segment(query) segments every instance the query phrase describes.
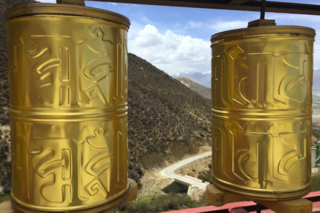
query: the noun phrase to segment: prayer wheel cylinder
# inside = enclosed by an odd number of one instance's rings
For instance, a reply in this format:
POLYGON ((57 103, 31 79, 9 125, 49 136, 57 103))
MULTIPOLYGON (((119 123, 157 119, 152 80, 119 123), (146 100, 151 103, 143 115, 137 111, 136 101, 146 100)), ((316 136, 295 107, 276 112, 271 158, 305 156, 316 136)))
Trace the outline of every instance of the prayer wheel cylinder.
POLYGON ((12 203, 15 208, 23 212, 99 212, 117 207, 125 201, 129 195, 127 131, 128 127, 127 108, 127 33, 130 23, 127 18, 118 14, 103 10, 74 5, 50 4, 30 4, 16 6, 5 13, 8 37, 8 74, 10 95, 12 166, 12 203))
POLYGON ((271 200, 275 201, 299 198, 305 195, 310 191, 311 177, 311 132, 313 59, 313 46, 315 31, 311 28, 296 26, 258 26, 228 31, 213 35, 211 39, 212 57, 212 137, 213 141, 212 154, 212 178, 214 186, 221 190, 252 199, 271 200))

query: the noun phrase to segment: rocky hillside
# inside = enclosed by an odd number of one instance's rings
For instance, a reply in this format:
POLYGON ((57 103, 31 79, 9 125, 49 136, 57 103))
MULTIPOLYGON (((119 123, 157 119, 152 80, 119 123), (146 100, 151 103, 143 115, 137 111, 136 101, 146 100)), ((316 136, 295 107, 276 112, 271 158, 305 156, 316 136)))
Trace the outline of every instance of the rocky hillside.
MULTIPOLYGON (((206 141, 211 138, 211 127, 210 112, 211 104, 209 100, 201 96, 178 81, 152 65, 146 61, 132 54, 129 54, 128 88, 129 118, 129 127, 130 169, 131 177, 135 178, 143 174, 139 171, 140 165, 139 159, 143 156, 154 151, 158 153, 162 153, 164 158, 171 143, 175 142, 189 146, 198 141, 204 140, 206 141)), ((163 159, 156 159, 160 161, 163 159)))
POLYGON ((196 92, 206 98, 211 99, 211 89, 201 85, 194 82, 188 78, 187 77, 183 77, 181 78, 175 78, 179 81, 185 85, 192 90, 196 92))

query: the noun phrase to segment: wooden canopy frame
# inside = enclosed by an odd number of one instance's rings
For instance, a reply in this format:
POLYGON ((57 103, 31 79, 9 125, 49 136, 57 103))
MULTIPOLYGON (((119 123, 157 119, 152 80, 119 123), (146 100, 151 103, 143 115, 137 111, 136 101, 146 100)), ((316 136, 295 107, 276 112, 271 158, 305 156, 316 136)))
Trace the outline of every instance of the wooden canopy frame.
MULTIPOLYGON (((260 11, 263 3, 263 1, 255 0, 88 0, 91 1, 106 2, 125 3, 140 4, 155 5, 172 6, 185 7, 204 8, 219 9, 232 10, 255 11, 260 11)), ((320 5, 311 4, 293 3, 281 2, 271 1, 267 1, 266 4, 265 11, 267 12, 288 13, 297 14, 320 15, 320 5)))

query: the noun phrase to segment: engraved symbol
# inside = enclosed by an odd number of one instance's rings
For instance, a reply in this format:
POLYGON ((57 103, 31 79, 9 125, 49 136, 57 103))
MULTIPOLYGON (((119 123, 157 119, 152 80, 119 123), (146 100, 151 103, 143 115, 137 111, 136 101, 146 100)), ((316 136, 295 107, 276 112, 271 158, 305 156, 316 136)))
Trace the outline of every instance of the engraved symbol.
POLYGON ((17 122, 15 126, 14 133, 15 131, 16 138, 15 143, 16 141, 16 152, 12 152, 12 157, 16 159, 17 160, 13 160, 13 170, 18 172, 17 173, 13 172, 13 175, 20 175, 24 176, 26 179, 27 185, 26 183, 27 191, 27 197, 30 198, 30 167, 30 160, 29 153, 30 139, 33 126, 31 123, 23 123, 17 122))
POLYGON ((272 124, 263 122, 257 122, 255 123, 247 123, 243 129, 244 131, 240 133, 241 136, 244 141, 248 141, 249 147, 254 148, 257 152, 250 152, 250 158, 246 162, 244 166, 246 169, 247 174, 251 177, 252 181, 257 181, 258 185, 252 184, 259 188, 263 189, 268 188, 268 185, 276 184, 277 183, 281 184, 285 183, 277 174, 277 164, 274 163, 278 156, 273 156, 275 155, 279 139, 279 134, 276 127, 272 124), (271 153, 272 154, 267 154, 267 151, 271 153))
POLYGON ((68 48, 59 48, 59 58, 55 59, 50 59, 42 63, 36 68, 35 72, 41 81, 50 76, 52 80, 58 78, 59 80, 55 80, 54 83, 48 83, 41 85, 37 93, 38 97, 46 103, 53 104, 56 102, 59 102, 59 106, 70 106, 71 102, 71 93, 69 84, 70 78, 70 71, 69 67, 70 59, 70 53, 68 48), (52 91, 56 89, 59 91, 58 99, 56 101, 52 91), (58 76, 56 72, 53 72, 52 68, 58 69, 58 76))
POLYGON ((229 91, 224 91, 231 97, 228 97, 228 101, 232 99, 232 105, 234 104, 238 106, 239 107, 244 108, 246 105, 248 101, 243 93, 243 84, 247 77, 247 73, 236 73, 240 71, 236 68, 237 62, 239 62, 238 55, 242 54, 245 52, 237 45, 230 48, 225 51, 225 55, 227 59, 227 65, 226 69, 228 70, 227 82, 231 82, 229 85, 229 91), (240 80, 237 78, 242 77, 240 80), (243 76, 242 78, 243 74, 245 74, 244 77, 243 76))
POLYGON ((213 148, 214 146, 213 153, 214 161, 220 163, 218 170, 222 169, 221 170, 225 177, 231 181, 235 181, 234 177, 242 182, 246 183, 247 180, 251 179, 243 167, 243 163, 247 160, 248 156, 247 151, 248 153, 248 144, 242 140, 239 135, 243 130, 241 126, 236 122, 225 122, 219 121, 220 127, 213 125, 213 129, 214 141, 213 148))
MULTIPOLYGON (((219 105, 218 102, 220 99, 219 93, 221 93, 221 82, 222 84, 220 77, 222 74, 222 60, 220 59, 221 55, 217 55, 212 57, 212 66, 214 66, 211 78, 212 90, 212 96, 213 106, 217 106, 219 105)), ((222 98, 222 95, 221 96, 222 98)))
POLYGON ((246 108, 246 106, 249 102, 244 92, 244 85, 246 84, 248 77, 248 71, 245 66, 245 71, 240 70, 238 64, 243 65, 242 64, 238 57, 240 55, 244 52, 239 46, 233 46, 225 50, 223 55, 219 55, 213 56, 212 61, 213 70, 212 83, 213 104, 216 109, 216 107, 231 108, 246 108))
POLYGON ((116 154, 117 152, 116 167, 117 174, 116 185, 117 187, 122 188, 126 185, 127 181, 128 158, 127 145, 127 129, 128 127, 127 118, 123 118, 125 119, 120 120, 120 122, 117 126, 118 131, 116 133, 115 148, 116 154))
POLYGON ((224 163, 223 160, 220 159, 221 147, 222 143, 226 142, 224 141, 226 140, 221 138, 223 137, 221 126, 221 121, 217 121, 219 122, 218 125, 213 121, 212 129, 213 141, 213 149, 212 153, 213 161, 216 165, 214 166, 213 173, 215 173, 215 171, 219 171, 221 170, 224 163))
POLYGON ((239 55, 239 62, 242 67, 248 70, 248 77, 245 77, 244 95, 249 100, 246 108, 253 108, 258 109, 279 107, 283 108, 285 104, 289 108, 294 108, 304 106, 308 103, 308 95, 309 85, 307 80, 308 76, 308 71, 310 68, 308 64, 309 58, 309 54, 305 53, 283 53, 277 54, 270 52, 266 52, 264 53, 244 53, 239 55), (275 68, 275 64, 277 64, 277 69, 275 68))
POLYGON ((85 38, 85 43, 86 47, 90 49, 92 53, 93 58, 88 62, 83 71, 83 73, 91 82, 84 90, 85 93, 89 101, 92 101, 98 98, 105 104, 110 103, 110 87, 112 80, 113 72, 113 65, 112 60, 105 49, 108 46, 113 44, 112 40, 107 39, 105 35, 101 29, 98 28, 91 33, 91 37, 85 38))
POLYGON ((281 133, 279 134, 279 138, 286 149, 287 150, 285 154, 283 155, 279 161, 278 168, 279 174, 286 176, 294 177, 300 179, 305 180, 305 176, 302 175, 304 174, 295 170, 299 169, 301 164, 304 165, 306 164, 307 148, 307 140, 308 130, 307 123, 305 122, 301 122, 300 127, 300 131, 295 133, 291 132, 285 133, 281 133))
POLYGON ((126 100, 127 90, 127 41, 126 34, 127 33, 123 32, 117 43, 116 52, 116 66, 115 87, 115 93, 113 97, 113 99, 117 100, 119 102, 125 100, 126 100))
POLYGON ((80 155, 79 143, 72 139, 60 138, 53 138, 33 137, 34 141, 31 152, 35 164, 35 172, 42 178, 41 182, 41 194, 44 199, 50 202, 57 203, 66 203, 75 202, 81 200, 85 200, 85 198, 80 195, 79 190, 81 186, 81 177, 78 177, 79 164, 82 162, 78 158, 80 155))
POLYGON ((279 93, 285 98, 295 102, 299 107, 303 107, 308 105, 309 100, 308 91, 310 86, 308 80, 310 68, 309 63, 309 53, 280 53, 280 56, 283 63, 287 65, 287 73, 281 80, 279 87, 279 93))
POLYGON ((107 140, 113 141, 113 136, 101 127, 94 130, 95 136, 87 137, 87 143, 96 150, 93 156, 85 166, 85 171, 95 178, 89 182, 85 187, 85 190, 92 196, 96 194, 99 190, 106 196, 110 190, 111 170, 111 166, 112 160, 114 156, 110 154, 109 148, 107 146, 107 140), (107 172, 107 178, 103 182, 98 178, 105 172, 107 172), (102 183, 106 181, 106 186, 102 183))
POLYGON ((77 53, 78 49, 77 45, 71 37, 67 36, 37 35, 32 35, 29 37, 33 40, 29 40, 27 52, 29 57, 29 63, 32 68, 30 77, 36 77, 39 81, 34 84, 39 85, 36 92, 39 99, 45 106, 51 106, 68 107, 72 105, 79 106, 80 103, 83 102, 84 96, 79 89, 80 83, 79 75, 77 71, 70 71, 73 70, 78 70, 78 62, 77 53))
POLYGON ((28 86, 26 84, 27 73, 26 72, 26 68, 24 65, 26 60, 24 47, 24 41, 21 37, 17 36, 13 38, 16 45, 11 49, 10 47, 8 50, 8 59, 10 59, 8 62, 8 80, 9 84, 13 85, 17 85, 21 86, 21 89, 15 89, 14 94, 16 95, 11 95, 10 99, 14 99, 20 103, 27 103, 28 99, 27 98, 27 94, 29 90, 28 86))

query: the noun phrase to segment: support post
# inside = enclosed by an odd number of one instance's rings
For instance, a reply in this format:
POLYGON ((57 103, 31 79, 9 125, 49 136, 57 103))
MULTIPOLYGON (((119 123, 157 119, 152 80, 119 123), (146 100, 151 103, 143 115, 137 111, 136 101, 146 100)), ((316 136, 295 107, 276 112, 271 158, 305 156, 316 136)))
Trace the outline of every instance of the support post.
POLYGON ((261 20, 265 19, 265 12, 266 4, 266 0, 261 0, 261 8, 260 19, 263 19, 261 20))

